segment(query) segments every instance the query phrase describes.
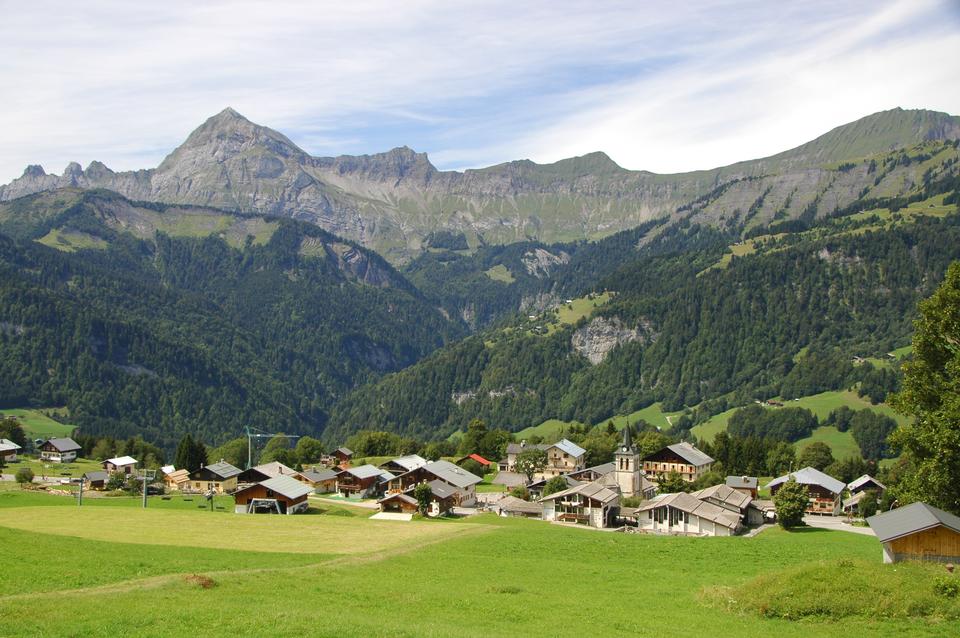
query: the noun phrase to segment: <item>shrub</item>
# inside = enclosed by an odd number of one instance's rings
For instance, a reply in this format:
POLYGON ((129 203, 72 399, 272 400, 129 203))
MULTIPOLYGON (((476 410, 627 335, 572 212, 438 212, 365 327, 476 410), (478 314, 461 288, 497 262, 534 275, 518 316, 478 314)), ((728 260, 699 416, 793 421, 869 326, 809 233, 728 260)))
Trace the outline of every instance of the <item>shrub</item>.
POLYGON ((809 498, 807 487, 791 477, 787 482, 781 485, 774 497, 776 512, 779 525, 785 529, 803 525, 803 515, 807 507, 809 498))
POLYGON ((956 598, 960 593, 960 579, 952 576, 942 576, 935 579, 934 584, 934 592, 939 596, 949 598, 956 598))
POLYGON ((18 469, 15 475, 15 479, 17 483, 22 485, 32 483, 34 478, 34 473, 29 467, 23 467, 18 469))

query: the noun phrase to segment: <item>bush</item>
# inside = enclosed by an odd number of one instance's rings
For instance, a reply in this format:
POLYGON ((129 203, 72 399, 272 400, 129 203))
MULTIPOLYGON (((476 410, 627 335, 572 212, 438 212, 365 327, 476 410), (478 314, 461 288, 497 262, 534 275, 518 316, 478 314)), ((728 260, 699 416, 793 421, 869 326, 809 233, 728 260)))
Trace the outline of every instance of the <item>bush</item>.
POLYGON ((952 576, 942 576, 935 579, 934 586, 934 592, 939 596, 950 598, 956 598, 960 593, 960 579, 952 576))
POLYGON ((23 467, 18 469, 15 475, 15 479, 17 483, 22 485, 32 483, 35 476, 33 471, 27 467, 23 467))
POLYGON ((788 481, 780 486, 773 499, 775 504, 776 514, 779 524, 782 528, 786 529, 803 525, 803 516, 808 504, 809 499, 807 487, 791 477, 788 481))
POLYGON ((528 501, 530 500, 530 496, 529 492, 526 487, 522 486, 517 486, 510 490, 510 495, 516 498, 528 501))

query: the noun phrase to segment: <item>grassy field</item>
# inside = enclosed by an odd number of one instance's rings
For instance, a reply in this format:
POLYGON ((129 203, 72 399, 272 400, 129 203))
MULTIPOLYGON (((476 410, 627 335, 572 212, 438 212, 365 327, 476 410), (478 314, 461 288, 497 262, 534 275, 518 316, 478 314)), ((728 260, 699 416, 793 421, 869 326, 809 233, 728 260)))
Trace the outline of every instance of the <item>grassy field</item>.
MULTIPOLYGON (((672 426, 671 419, 680 416, 681 412, 663 412, 660 403, 656 403, 627 415, 621 415, 615 416, 610 419, 619 431, 627 424, 633 425, 641 420, 645 421, 664 430, 668 429, 672 426)), ((580 423, 573 421, 564 421, 557 419, 550 419, 538 425, 523 429, 514 434, 517 440, 539 435, 546 440, 558 438, 561 432, 568 430, 571 425, 580 423)))
POLYGON ((502 264, 498 264, 485 271, 485 274, 492 280, 507 284, 513 283, 515 279, 511 272, 502 264))
POLYGON ((42 462, 34 458, 29 458, 21 456, 17 462, 9 463, 3 473, 14 474, 20 467, 30 467, 38 481, 43 477, 54 478, 80 477, 86 472, 98 471, 102 470, 101 463, 95 460, 82 458, 70 463, 58 463, 42 462))
MULTIPOLYGON (((751 600, 732 603, 762 579, 806 569, 816 560, 867 566, 889 578, 899 568, 880 565, 880 547, 872 537, 823 530, 767 531, 755 538, 699 539, 601 533, 485 514, 461 523, 389 523, 322 516, 252 517, 179 511, 38 507, 29 499, 21 509, 15 499, 0 509, 0 534, 9 567, 0 573, 0 633, 5 635, 84 636, 129 635, 182 636, 202 627, 208 635, 341 636, 548 636, 627 635, 643 632, 724 636, 948 636, 960 633, 960 625, 935 607, 931 618, 882 618, 867 600, 863 611, 848 600, 829 602, 845 607, 843 617, 807 616, 802 623, 765 615, 751 600), (84 511, 99 518, 76 520, 84 511)), ((771 605, 785 600, 760 590, 771 605)))
POLYGON ((50 408, 41 410, 35 409, 6 409, 0 410, 0 414, 16 416, 23 428, 28 438, 69 437, 77 426, 61 423, 50 418, 43 411, 53 411, 59 414, 63 413, 63 408, 50 408))
POLYGON ((830 446, 833 455, 836 460, 853 456, 858 457, 862 454, 858 445, 850 432, 840 432, 835 427, 829 426, 822 426, 815 429, 811 436, 795 442, 795 448, 799 452, 812 443, 817 442, 823 442, 830 446))

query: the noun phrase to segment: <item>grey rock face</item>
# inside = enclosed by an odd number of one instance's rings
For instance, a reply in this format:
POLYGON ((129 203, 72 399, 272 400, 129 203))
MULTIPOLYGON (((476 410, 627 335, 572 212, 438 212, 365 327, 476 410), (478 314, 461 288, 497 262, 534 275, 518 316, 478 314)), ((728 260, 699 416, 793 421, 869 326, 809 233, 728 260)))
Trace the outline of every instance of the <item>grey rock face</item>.
POLYGON ((608 319, 603 317, 595 317, 586 325, 574 332, 571 338, 571 343, 574 349, 585 357, 594 365, 602 363, 613 349, 622 344, 637 341, 644 343, 655 341, 656 335, 652 330, 652 325, 648 323, 642 324, 636 328, 627 328, 619 318, 608 319))

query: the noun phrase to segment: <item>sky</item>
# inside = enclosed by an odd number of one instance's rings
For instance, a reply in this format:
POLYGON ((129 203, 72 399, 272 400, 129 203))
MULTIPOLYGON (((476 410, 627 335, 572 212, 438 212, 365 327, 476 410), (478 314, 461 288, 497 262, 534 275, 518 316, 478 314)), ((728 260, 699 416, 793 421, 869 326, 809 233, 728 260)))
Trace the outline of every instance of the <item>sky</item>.
POLYGON ((665 173, 704 169, 773 154, 796 146, 842 124, 891 107, 934 109, 960 115, 960 0, 617 2, 454 2, 434 0, 323 2, 279 0, 271 2, 59 2, 0 0, 0 184, 19 176, 29 163, 59 174, 70 161, 102 161, 116 171, 154 167, 206 119, 229 105, 255 122, 275 128, 313 156, 374 153, 405 145, 427 154, 439 169, 464 169, 524 158, 543 163, 602 150, 623 167, 665 173))

